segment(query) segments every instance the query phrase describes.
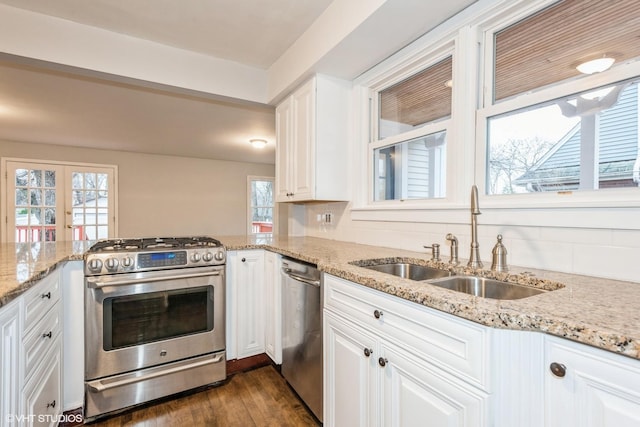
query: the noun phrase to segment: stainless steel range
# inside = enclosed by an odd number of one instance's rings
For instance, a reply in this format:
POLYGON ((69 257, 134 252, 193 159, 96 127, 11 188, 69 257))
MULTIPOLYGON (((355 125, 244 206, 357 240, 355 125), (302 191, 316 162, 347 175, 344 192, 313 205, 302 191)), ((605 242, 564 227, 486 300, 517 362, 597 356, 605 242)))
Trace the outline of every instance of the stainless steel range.
POLYGON ((224 266, 226 259, 225 249, 218 240, 207 237, 125 239, 100 241, 90 248, 85 259, 85 418, 89 419, 171 394, 220 381, 226 379, 225 352, 225 285, 224 266))

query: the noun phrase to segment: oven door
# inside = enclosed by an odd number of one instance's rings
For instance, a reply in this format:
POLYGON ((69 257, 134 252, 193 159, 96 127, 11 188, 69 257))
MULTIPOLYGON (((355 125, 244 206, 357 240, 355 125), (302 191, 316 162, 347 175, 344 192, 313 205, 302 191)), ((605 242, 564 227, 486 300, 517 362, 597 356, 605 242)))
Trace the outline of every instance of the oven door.
POLYGON ((85 278, 85 379, 90 380, 137 370, 223 350, 225 346, 225 291, 224 266, 209 267, 91 277, 85 278))

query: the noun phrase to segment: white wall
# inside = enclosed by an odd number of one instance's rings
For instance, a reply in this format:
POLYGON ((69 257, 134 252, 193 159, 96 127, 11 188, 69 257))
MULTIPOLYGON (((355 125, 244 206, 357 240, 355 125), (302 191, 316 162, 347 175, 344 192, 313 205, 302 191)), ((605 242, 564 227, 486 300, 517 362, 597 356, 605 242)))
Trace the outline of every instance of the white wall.
POLYGON ((119 237, 187 235, 205 234, 214 236, 246 234, 246 193, 248 175, 275 176, 274 165, 257 164, 144 154, 107 150, 101 150, 18 142, 0 141, 0 156, 33 159, 43 159, 70 162, 81 162, 117 165, 119 174, 119 237))

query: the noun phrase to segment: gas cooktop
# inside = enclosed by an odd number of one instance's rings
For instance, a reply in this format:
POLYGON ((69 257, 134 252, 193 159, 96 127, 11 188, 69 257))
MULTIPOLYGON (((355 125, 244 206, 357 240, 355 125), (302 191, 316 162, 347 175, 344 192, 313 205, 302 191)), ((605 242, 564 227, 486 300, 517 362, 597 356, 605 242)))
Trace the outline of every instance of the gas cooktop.
POLYGON ((222 247, 221 241, 213 238, 204 236, 196 236, 194 237, 175 237, 153 238, 137 238, 117 239, 101 240, 94 244, 87 253, 113 252, 130 251, 144 251, 163 250, 169 248, 189 249, 190 248, 209 248, 222 247))

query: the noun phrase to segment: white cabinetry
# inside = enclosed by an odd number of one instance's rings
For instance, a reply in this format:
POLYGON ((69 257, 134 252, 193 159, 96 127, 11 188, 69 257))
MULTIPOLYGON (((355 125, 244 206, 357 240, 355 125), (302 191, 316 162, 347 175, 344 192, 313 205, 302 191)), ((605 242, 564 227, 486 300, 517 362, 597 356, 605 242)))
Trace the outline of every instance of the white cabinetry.
POLYGON ((545 426, 550 427, 640 427, 640 361, 558 338, 548 336, 546 340, 545 363, 545 426))
POLYGON ((265 347, 264 256, 264 250, 228 251, 227 264, 227 278, 227 356, 229 360, 238 358, 238 359, 264 353, 265 347))
POLYGON ((264 285, 265 291, 265 350, 267 355, 277 364, 282 364, 282 347, 281 343, 282 329, 281 315, 282 311, 281 294, 281 283, 282 279, 281 266, 281 255, 268 251, 264 251, 265 263, 264 285))
POLYGON ((318 74, 295 91, 276 107, 276 202, 292 202, 318 200, 349 200, 348 187, 348 143, 348 97, 349 83, 318 74))
POLYGON ((325 314, 324 318, 325 336, 325 424, 329 426, 405 426, 414 425, 447 426, 483 426, 489 424, 488 370, 489 336, 485 328, 329 275, 325 275, 325 314))
POLYGON ((62 349, 61 336, 62 328, 61 275, 59 269, 51 273, 28 291, 22 296, 24 303, 23 334, 24 385, 22 394, 21 411, 26 426, 54 426, 58 424, 58 420, 62 405, 62 349))
POLYGON ((13 301, 7 305, 0 308, 0 426, 10 425, 15 416, 19 414, 19 400, 21 385, 21 342, 22 336, 20 323, 21 319, 20 312, 20 305, 21 301, 19 299, 13 301))

